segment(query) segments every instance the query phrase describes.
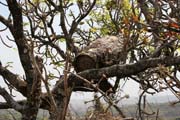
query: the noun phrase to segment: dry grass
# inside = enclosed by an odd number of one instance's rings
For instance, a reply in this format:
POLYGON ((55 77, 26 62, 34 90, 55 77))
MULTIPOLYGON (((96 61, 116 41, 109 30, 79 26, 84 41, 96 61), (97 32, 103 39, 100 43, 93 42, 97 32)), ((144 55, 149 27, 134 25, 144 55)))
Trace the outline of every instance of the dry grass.
POLYGON ((104 112, 92 111, 88 111, 90 112, 87 112, 85 116, 82 117, 74 116, 70 114, 69 113, 66 117, 66 120, 136 120, 132 118, 123 118, 120 116, 115 116, 110 113, 111 112, 106 112, 102 113, 104 112))

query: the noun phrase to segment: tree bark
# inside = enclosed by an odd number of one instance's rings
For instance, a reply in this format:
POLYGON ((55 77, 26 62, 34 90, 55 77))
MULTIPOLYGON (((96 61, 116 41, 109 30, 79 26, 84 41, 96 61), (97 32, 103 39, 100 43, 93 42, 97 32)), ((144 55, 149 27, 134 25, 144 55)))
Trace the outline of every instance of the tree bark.
POLYGON ((8 83, 9 83, 15 88, 23 95, 26 96, 27 94, 27 83, 23 80, 17 75, 13 73, 6 68, 1 65, 0 66, 0 74, 4 79, 8 81, 8 83))
POLYGON ((23 67, 24 68, 27 85, 27 99, 26 108, 22 113, 22 119, 25 120, 35 120, 37 116, 38 111, 40 104, 40 94, 38 93, 41 93, 40 88, 37 88, 42 86, 35 87, 35 85, 42 81, 38 78, 39 74, 36 65, 36 61, 33 54, 33 50, 32 45, 29 44, 28 41, 24 35, 23 22, 22 9, 19 3, 15 0, 7 0, 8 7, 10 12, 11 12, 13 23, 12 27, 10 28, 9 28, 15 40, 15 42, 17 46, 20 58, 21 63, 23 67))

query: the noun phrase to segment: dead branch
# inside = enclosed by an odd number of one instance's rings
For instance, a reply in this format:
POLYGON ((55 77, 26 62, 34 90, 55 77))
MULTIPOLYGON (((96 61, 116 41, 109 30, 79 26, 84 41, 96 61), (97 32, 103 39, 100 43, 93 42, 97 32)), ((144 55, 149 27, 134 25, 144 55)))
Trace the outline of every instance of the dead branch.
POLYGON ((27 89, 26 86, 27 88, 27 83, 17 75, 13 73, 6 68, 1 65, 0 66, 0 75, 6 80, 14 87, 22 94, 25 96, 27 96, 27 89))
POLYGON ((13 108, 18 111, 22 112, 25 108, 25 106, 23 106, 17 103, 9 94, 4 88, 0 87, 0 95, 4 97, 4 98, 7 102, 8 106, 12 107, 13 108))

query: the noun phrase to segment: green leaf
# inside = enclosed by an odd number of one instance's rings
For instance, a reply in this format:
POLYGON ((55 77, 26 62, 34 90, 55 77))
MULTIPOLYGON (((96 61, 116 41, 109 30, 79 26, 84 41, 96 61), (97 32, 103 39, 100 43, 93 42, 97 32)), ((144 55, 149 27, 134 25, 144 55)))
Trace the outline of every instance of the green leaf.
POLYGON ((53 64, 59 67, 61 67, 65 65, 63 63, 58 61, 59 62, 53 62, 53 64))
POLYGON ((23 25, 24 27, 29 25, 29 22, 24 22, 23 25))
POLYGON ((83 25, 84 23, 82 20, 79 24, 79 25, 83 25))
POLYGON ((90 32, 96 32, 97 30, 97 28, 93 27, 94 28, 90 28, 90 32))
POLYGON ((65 42, 67 40, 64 38, 60 38, 59 41, 61 42, 65 42))

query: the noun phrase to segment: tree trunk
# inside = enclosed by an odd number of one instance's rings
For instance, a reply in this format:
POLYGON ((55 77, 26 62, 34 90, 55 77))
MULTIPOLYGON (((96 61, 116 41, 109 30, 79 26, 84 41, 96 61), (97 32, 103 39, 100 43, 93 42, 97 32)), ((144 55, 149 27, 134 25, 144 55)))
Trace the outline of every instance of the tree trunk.
POLYGON ((28 84, 27 87, 28 92, 27 99, 26 108, 23 112, 22 116, 22 120, 35 120, 37 119, 37 115, 41 102, 41 76, 43 69, 43 61, 40 57, 36 56, 34 60, 33 59, 34 63, 35 69, 33 69, 34 74, 33 79, 31 82, 32 82, 32 84, 28 84))
POLYGON ((68 86, 66 86, 67 91, 65 91, 65 89, 63 78, 62 79, 59 83, 57 83, 55 87, 52 91, 53 96, 54 94, 54 99, 56 103, 57 107, 57 111, 56 111, 57 113, 50 112, 50 119, 55 120, 65 120, 65 118, 69 102, 70 98, 74 85, 72 84, 74 84, 70 79, 68 82, 68 86))

